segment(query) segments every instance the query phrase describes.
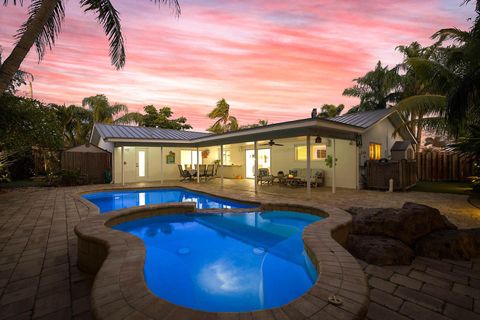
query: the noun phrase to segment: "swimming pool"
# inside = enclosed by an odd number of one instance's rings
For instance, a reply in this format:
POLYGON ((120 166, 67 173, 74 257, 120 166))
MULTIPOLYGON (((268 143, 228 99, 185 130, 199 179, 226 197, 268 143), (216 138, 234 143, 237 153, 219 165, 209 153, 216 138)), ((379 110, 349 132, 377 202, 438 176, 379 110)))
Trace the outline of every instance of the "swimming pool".
POLYGON ((110 211, 138 206, 171 202, 196 202, 197 209, 221 209, 244 208, 253 208, 257 205, 234 201, 188 190, 180 188, 164 188, 161 189, 119 190, 98 192, 81 195, 81 196, 96 205, 99 209, 100 213, 104 213, 110 211))
POLYGON ((210 214, 179 214, 158 216, 130 221, 114 226, 114 229, 128 232, 142 239, 146 247, 146 258, 144 268, 144 276, 148 287, 156 295, 178 305, 204 311, 219 312, 237 312, 258 310, 281 306, 305 293, 314 283, 317 277, 316 271, 304 249, 302 238, 302 232, 306 226, 323 218, 322 217, 291 211, 275 211, 210 214))

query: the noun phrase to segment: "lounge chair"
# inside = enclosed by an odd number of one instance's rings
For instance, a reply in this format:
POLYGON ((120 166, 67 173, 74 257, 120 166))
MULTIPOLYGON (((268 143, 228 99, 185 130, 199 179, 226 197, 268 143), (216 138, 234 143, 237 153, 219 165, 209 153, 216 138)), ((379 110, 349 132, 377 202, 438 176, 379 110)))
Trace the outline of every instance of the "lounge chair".
POLYGON ((266 183, 269 184, 273 184, 274 177, 270 173, 268 168, 259 168, 258 171, 257 179, 258 183, 262 184, 266 183))
POLYGON ((182 182, 187 180, 192 180, 192 176, 188 170, 185 170, 181 167, 183 166, 179 164, 178 167, 181 179, 182 182))
MULTIPOLYGON (((314 187, 319 187, 324 186, 325 180, 325 175, 324 170, 320 169, 314 169, 312 168, 310 172, 311 182, 311 186, 314 187)), ((297 168, 292 170, 291 171, 290 169, 289 174, 293 175, 295 178, 299 179, 297 184, 295 185, 301 185, 305 186, 306 185, 306 181, 307 171, 305 168, 297 168)))

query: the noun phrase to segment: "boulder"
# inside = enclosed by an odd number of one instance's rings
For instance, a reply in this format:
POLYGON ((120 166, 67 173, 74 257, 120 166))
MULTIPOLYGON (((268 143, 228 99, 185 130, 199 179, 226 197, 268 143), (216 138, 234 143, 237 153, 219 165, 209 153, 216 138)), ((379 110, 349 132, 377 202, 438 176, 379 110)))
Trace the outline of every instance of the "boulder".
POLYGON ((455 230, 442 230, 434 232, 422 238, 416 242, 414 248, 417 255, 431 258, 440 259, 467 260, 480 257, 480 228, 475 229, 455 230))
POLYGON ((403 207, 399 209, 389 208, 351 208, 348 210, 352 215, 352 233, 360 235, 371 235, 388 237, 400 240, 406 244, 411 245, 418 239, 436 230, 453 230, 457 228, 447 220, 437 209, 424 205, 406 202, 403 207))
POLYGON ((347 248, 355 257, 365 261, 368 263, 378 265, 397 265, 410 264, 414 256, 413 250, 402 242, 401 241, 390 238, 378 236, 356 235, 350 234, 347 240, 347 248))

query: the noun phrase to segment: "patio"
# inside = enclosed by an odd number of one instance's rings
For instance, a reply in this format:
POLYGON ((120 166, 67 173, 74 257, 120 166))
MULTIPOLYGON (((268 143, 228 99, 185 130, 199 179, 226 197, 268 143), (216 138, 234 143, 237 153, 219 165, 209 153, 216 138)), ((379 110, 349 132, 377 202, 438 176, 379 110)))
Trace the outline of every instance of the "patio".
MULTIPOLYGON (((68 319, 90 319, 90 293, 93 277, 79 271, 76 266, 77 252, 77 239, 73 231, 74 225, 88 216, 97 214, 71 196, 81 190, 106 189, 108 185, 99 185, 69 188, 21 189, 0 195, 0 319, 68 319)), ((368 315, 370 319, 416 319, 420 318, 451 319, 480 319, 480 260, 465 262, 436 260, 417 258, 411 266, 381 268, 362 264, 369 278, 371 304, 368 315)), ((242 199, 269 199, 281 197, 299 203, 307 201, 345 208, 352 206, 399 206, 405 201, 414 201, 437 207, 454 223, 461 227, 480 227, 480 211, 469 204, 465 196, 427 193, 388 193, 372 191, 337 189, 337 194, 332 196, 330 188, 312 189, 311 199, 307 199, 304 188, 288 188, 276 185, 259 186, 259 193, 254 194, 252 180, 235 180, 225 179, 223 192, 219 188, 219 180, 206 183, 165 183, 165 185, 179 185, 194 189, 228 195, 242 199)), ((134 186, 158 186, 158 183, 143 183, 134 186)))

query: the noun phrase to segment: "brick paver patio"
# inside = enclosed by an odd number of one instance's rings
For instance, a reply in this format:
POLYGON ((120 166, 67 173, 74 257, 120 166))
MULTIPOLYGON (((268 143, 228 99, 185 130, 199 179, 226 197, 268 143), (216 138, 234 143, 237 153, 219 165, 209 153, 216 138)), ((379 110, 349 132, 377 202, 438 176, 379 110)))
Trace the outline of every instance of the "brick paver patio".
MULTIPOLYGON (((90 293, 93 277, 79 271, 76 265, 77 240, 72 228, 82 219, 98 212, 92 212, 72 195, 80 190, 99 188, 97 185, 78 188, 23 189, 0 194, 0 319, 90 319, 90 293)), ((364 269, 369 277, 371 301, 368 314, 369 319, 480 319, 480 261, 437 261, 418 257, 410 267, 403 266, 382 268, 364 264, 364 269)), ((311 201, 334 205, 343 208, 351 206, 399 206, 405 201, 414 201, 436 206, 453 222, 461 227, 480 227, 480 211, 469 204, 464 196, 423 193, 399 193, 389 194, 382 192, 341 190, 334 196, 326 189, 313 190, 311 201)), ((251 190, 251 184, 234 181, 226 181, 224 193, 245 199, 266 199, 280 196, 306 201, 304 189, 287 189, 275 186, 262 188, 256 197, 251 190)), ((198 185, 190 183, 182 185, 207 191, 212 188, 218 191, 218 182, 198 185)))

